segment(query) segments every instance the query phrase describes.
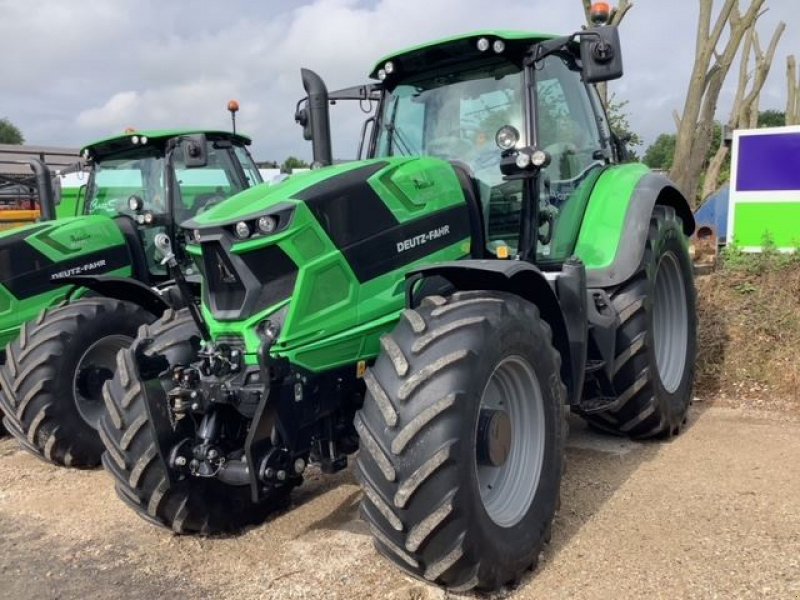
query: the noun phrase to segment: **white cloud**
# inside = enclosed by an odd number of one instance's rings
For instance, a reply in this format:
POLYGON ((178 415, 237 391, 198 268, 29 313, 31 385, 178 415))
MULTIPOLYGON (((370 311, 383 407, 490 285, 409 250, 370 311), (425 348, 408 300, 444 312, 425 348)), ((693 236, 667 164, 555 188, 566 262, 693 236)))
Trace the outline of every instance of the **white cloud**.
MULTIPOLYGON (((289 154, 310 155, 310 147, 293 121, 295 103, 302 94, 298 69, 303 66, 318 70, 332 89, 363 82, 375 61, 386 53, 428 40, 481 28, 522 29, 563 32, 578 28, 583 16, 579 0, 354 0, 313 0, 301 3, 200 0, 168 3, 157 0, 83 0, 80 7, 57 0, 0 0, 0 82, 0 112, 19 125, 30 142, 76 146, 132 125, 141 128, 190 126, 228 128, 230 119, 225 107, 228 99, 236 97, 243 107, 237 118, 240 128, 254 136, 256 157, 279 160, 289 154)), ((629 102, 631 124, 649 142, 661 131, 672 131, 672 110, 681 109, 694 49, 695 1, 679 0, 671 3, 637 2, 622 27, 627 78, 612 87, 629 102)), ((764 107, 781 107, 785 93, 782 56, 791 49, 794 31, 800 26, 800 14, 793 10, 796 0, 767 0, 772 9, 764 18, 764 39, 780 17, 790 24, 764 95, 764 107)), ((333 134, 337 156, 352 156, 363 116, 355 106, 334 108, 333 134)), ((719 117, 724 118, 727 107, 724 101, 719 117)))

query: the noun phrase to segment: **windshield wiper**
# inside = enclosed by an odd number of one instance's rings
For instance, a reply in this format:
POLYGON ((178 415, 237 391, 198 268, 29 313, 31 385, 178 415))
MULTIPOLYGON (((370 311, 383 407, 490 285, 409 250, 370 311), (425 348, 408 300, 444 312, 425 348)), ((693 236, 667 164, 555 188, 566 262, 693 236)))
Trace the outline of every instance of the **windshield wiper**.
POLYGON ((390 139, 389 150, 391 154, 395 139, 398 143, 398 149, 403 156, 414 155, 410 147, 410 146, 404 138, 399 128, 395 125, 389 122, 384 128, 390 133, 390 139))

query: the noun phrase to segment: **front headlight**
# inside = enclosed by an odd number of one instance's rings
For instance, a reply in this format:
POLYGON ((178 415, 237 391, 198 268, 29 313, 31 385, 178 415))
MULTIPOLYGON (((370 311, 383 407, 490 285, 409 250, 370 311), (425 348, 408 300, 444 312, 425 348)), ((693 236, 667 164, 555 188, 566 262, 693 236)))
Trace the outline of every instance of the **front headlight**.
POLYGON ((245 221, 237 222, 234 228, 234 232, 237 238, 242 239, 247 239, 251 233, 251 229, 249 224, 245 221))
POLYGON ((271 215, 266 215, 261 217, 257 221, 257 227, 258 231, 264 234, 270 234, 274 232, 277 226, 278 222, 276 217, 271 215))

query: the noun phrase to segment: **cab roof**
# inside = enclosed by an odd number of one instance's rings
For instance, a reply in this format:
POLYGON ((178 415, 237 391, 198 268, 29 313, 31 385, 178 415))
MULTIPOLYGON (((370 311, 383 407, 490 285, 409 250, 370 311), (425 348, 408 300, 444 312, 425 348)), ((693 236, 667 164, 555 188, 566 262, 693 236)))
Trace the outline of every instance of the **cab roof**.
POLYGON ((417 45, 385 56, 376 63, 370 75, 373 78, 378 79, 378 72, 389 61, 393 62, 398 72, 423 70, 418 67, 425 65, 433 66, 439 63, 448 62, 455 62, 455 58, 478 58, 482 55, 493 55, 492 43, 497 40, 502 40, 506 47, 503 53, 519 54, 526 51, 531 44, 555 38, 556 35, 525 31, 503 30, 480 30, 473 32, 449 37, 417 45), (489 49, 482 53, 477 47, 477 43, 480 38, 486 38, 490 43, 489 49))
POLYGON ((227 140, 244 145, 250 145, 252 140, 247 136, 226 131, 216 130, 188 129, 170 129, 168 130, 141 130, 132 131, 102 139, 91 143, 81 149, 82 156, 87 151, 92 155, 96 157, 134 147, 133 139, 136 135, 139 140, 144 137, 149 145, 163 146, 168 140, 179 136, 204 133, 211 140, 227 140))

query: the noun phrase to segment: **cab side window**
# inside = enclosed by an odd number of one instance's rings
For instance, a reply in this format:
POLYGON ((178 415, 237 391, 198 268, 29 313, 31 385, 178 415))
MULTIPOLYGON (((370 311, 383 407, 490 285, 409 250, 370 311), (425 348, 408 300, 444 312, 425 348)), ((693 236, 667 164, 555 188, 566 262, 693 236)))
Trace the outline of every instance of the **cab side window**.
POLYGON ((541 225, 539 259, 563 261, 571 253, 579 230, 583 212, 594 182, 607 161, 608 135, 602 132, 587 88, 582 81, 579 70, 571 67, 570 57, 554 53, 543 60, 536 71, 537 146, 550 154, 550 164, 542 170, 539 181, 541 225))
POLYGON ((545 58, 538 73, 536 85, 538 125, 538 146, 551 154, 552 159, 547 171, 552 183, 563 183, 572 181, 584 175, 586 171, 604 162, 602 157, 604 145, 592 105, 579 73, 570 69, 564 58, 557 54, 545 58))

